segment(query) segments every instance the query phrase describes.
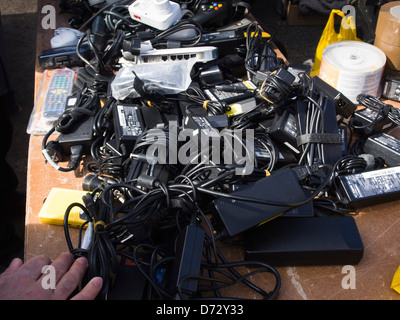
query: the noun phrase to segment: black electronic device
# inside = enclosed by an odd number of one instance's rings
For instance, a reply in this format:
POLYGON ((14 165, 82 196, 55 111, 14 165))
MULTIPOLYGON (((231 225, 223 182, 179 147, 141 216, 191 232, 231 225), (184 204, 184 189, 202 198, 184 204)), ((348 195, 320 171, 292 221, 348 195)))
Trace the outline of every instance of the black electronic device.
POLYGON ((317 76, 313 77, 314 87, 317 93, 328 98, 333 100, 337 114, 339 114, 348 119, 354 112, 358 107, 352 102, 344 95, 333 87, 317 76))
POLYGON ((342 141, 341 148, 343 156, 348 154, 348 141, 347 127, 345 126, 339 126, 338 129, 339 134, 341 137, 342 141))
POLYGON ((310 217, 314 217, 315 215, 313 203, 314 202, 310 201, 303 205, 296 207, 290 209, 280 216, 283 218, 293 218, 310 217))
POLYGON ((285 218, 282 216, 253 229, 245 234, 245 260, 251 260, 262 261, 274 266, 330 265, 355 265, 359 263, 363 256, 364 250, 364 246, 356 224, 353 217, 348 216, 338 217, 309 217, 285 218))
POLYGON ((381 112, 370 108, 365 108, 358 110, 356 110, 350 120, 350 123, 354 130, 363 134, 370 134, 376 132, 380 132, 384 130, 388 129, 394 126, 394 123, 389 119, 381 112))
POLYGON ((211 2, 202 3, 199 8, 191 19, 195 21, 201 25, 205 27, 219 27, 223 26, 228 23, 231 19, 232 4, 227 1, 209 1, 211 2))
MULTIPOLYGON (((294 217, 313 217, 314 215, 314 211, 313 202, 311 201, 296 207, 290 208, 284 213, 280 216, 283 217, 289 217, 287 218, 294 217)), ((243 188, 243 184, 236 184, 231 187, 232 191, 239 191, 243 188)))
POLYGON ((57 140, 62 150, 63 155, 69 157, 73 152, 73 148, 82 147, 82 154, 90 154, 90 150, 93 139, 93 125, 94 117, 86 117, 80 121, 78 121, 71 126, 71 130, 67 132, 62 133, 58 136, 57 140))
POLYGON ((232 54, 234 49, 238 49, 245 44, 245 38, 243 30, 228 30, 226 31, 219 31, 209 32, 203 33, 199 41, 195 46, 212 46, 218 48, 218 52, 219 58, 228 54, 232 54))
MULTIPOLYGON (((84 64, 83 60, 79 57, 76 50, 76 46, 68 46, 66 47, 53 48, 44 50, 40 53, 38 58, 40 67, 47 69, 57 68, 64 67, 83 66, 84 64)), ((85 59, 90 60, 91 52, 89 46, 86 44, 82 44, 79 49, 79 52, 85 59)))
POLYGON ((191 115, 187 115, 185 119, 184 124, 184 129, 191 129, 190 135, 191 135, 190 141, 196 143, 196 147, 199 152, 203 151, 204 148, 207 148, 215 142, 213 141, 221 141, 221 136, 219 130, 213 126, 207 117, 191 115))
POLYGON ((300 151, 297 146, 298 127, 296 115, 289 110, 285 110, 280 114, 276 114, 274 120, 271 125, 267 130, 267 131, 271 136, 275 140, 289 148, 292 151, 294 155, 298 156, 300 155, 300 151))
POLYGON ((346 199, 348 206, 352 208, 358 208, 381 203, 388 201, 398 200, 400 195, 400 166, 394 166, 396 167, 391 167, 347 175, 342 175, 337 178, 339 191, 343 198, 346 199))
POLYGON ((382 97, 388 99, 396 101, 400 101, 400 77, 395 75, 389 74, 387 75, 386 75, 383 82, 382 93, 382 97))
POLYGON ((384 133, 378 133, 368 137, 364 144, 364 152, 370 154, 374 155, 375 157, 379 157, 383 159, 385 163, 390 166, 396 166, 400 165, 400 139, 394 136, 384 133))
POLYGON ((284 204, 299 203, 309 198, 309 194, 300 185, 298 179, 291 169, 287 168, 283 168, 273 173, 269 176, 248 184, 242 186, 241 188, 230 193, 232 197, 238 196, 265 201, 266 204, 230 199, 222 197, 214 200, 215 207, 224 227, 229 235, 233 236, 238 234, 262 223, 277 217, 292 208, 291 206, 279 205, 267 205, 268 201, 273 202, 278 202, 284 204))
POLYGON ((259 71, 270 72, 272 72, 277 68, 278 64, 278 58, 276 53, 268 42, 265 42, 262 53, 261 54, 259 71))
POLYGON ((186 296, 189 296, 196 292, 199 273, 205 237, 205 232, 203 228, 193 225, 188 225, 182 230, 177 238, 176 252, 172 272, 169 280, 170 284, 171 290, 179 288, 180 292, 186 296))
POLYGON ((262 97, 269 102, 273 104, 278 103, 288 98, 292 92, 292 84, 295 79, 295 76, 283 67, 278 69, 271 72, 267 71, 258 71, 255 76, 254 82, 261 85, 259 92, 262 97))
POLYGON ((232 103, 252 97, 255 95, 255 90, 258 88, 249 80, 246 81, 238 82, 227 85, 218 85, 205 89, 204 88, 204 92, 210 100, 228 104, 232 103))
POLYGON ((132 148, 139 135, 142 134, 145 128, 140 108, 138 105, 133 105, 117 103, 114 106, 114 114, 113 114, 115 134, 116 136, 118 148, 123 144, 128 148, 132 148))
POLYGON ((142 107, 141 109, 140 107, 141 115, 143 120, 144 126, 147 129, 160 128, 164 128, 166 124, 164 122, 163 115, 161 111, 157 108, 153 107, 142 107))
POLYGON ((224 81, 225 79, 224 73, 218 65, 212 65, 210 66, 204 68, 202 68, 198 77, 198 82, 204 87, 213 86, 224 81))
POLYGON ((310 65, 300 64, 290 63, 287 70, 295 76, 295 80, 293 81, 292 86, 296 87, 300 87, 302 83, 302 75, 309 75, 311 71, 311 67, 310 65))
POLYGON ((85 94, 80 93, 72 95, 70 99, 76 103, 68 103, 65 110, 57 120, 55 124, 47 133, 44 137, 42 143, 42 152, 47 161, 56 169, 62 171, 68 171, 75 170, 78 166, 83 156, 91 153, 91 148, 94 138, 94 116, 100 107, 100 100, 96 94, 87 93, 85 94), (63 168, 56 163, 68 159, 71 161, 67 168, 63 168), (47 141, 54 131, 59 133, 58 137, 53 141, 47 141))

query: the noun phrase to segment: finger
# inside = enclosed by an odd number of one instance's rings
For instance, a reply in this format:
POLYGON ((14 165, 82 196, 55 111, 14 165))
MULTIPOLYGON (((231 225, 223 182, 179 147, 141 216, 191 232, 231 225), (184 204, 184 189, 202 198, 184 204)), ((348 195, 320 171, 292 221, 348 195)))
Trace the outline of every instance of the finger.
POLYGON ((77 287, 85 274, 88 267, 88 263, 85 258, 81 257, 76 260, 72 265, 70 269, 63 275, 57 284, 55 291, 54 299, 60 299, 65 300, 77 287))
POLYGON ((42 275, 42 268, 47 265, 51 265, 51 259, 45 256, 37 256, 30 259, 24 264, 20 267, 21 272, 28 275, 28 276, 34 280, 38 280, 42 275))
POLYGON ((88 282, 88 283, 78 294, 71 298, 71 300, 92 300, 96 298, 100 291, 102 287, 103 281, 101 277, 95 277, 88 282))
MULTIPOLYGON (((64 252, 58 256, 56 260, 54 260, 51 264, 54 268, 55 273, 56 277, 56 283, 60 280, 63 275, 69 270, 74 261, 74 258, 72 254, 68 252, 64 252)), ((44 274, 43 277, 45 276, 44 274)))
POLYGON ((7 275, 11 274, 15 272, 23 265, 23 261, 21 259, 17 258, 13 259, 7 268, 2 274, 3 275, 7 275))

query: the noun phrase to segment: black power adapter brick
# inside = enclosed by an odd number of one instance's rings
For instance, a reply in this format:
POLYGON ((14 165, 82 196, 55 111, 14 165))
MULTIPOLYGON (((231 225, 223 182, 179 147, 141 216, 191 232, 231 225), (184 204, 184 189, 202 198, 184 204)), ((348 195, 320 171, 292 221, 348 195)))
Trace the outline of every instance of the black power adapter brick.
POLYGON ((346 118, 349 118, 354 112, 358 107, 345 96, 340 92, 317 76, 316 75, 313 79, 315 87, 315 91, 319 94, 333 100, 335 105, 336 113, 341 115, 346 118))
POLYGON ((180 233, 177 239, 175 258, 169 281, 169 285, 172 290, 179 288, 181 293, 189 296, 196 292, 198 280, 196 277, 199 276, 201 260, 205 237, 205 231, 201 227, 193 225, 187 225, 180 233))
POLYGON ((192 129, 193 131, 193 136, 198 136, 199 140, 199 144, 202 141, 200 141, 202 137, 211 140, 220 140, 221 136, 219 130, 214 127, 209 120, 207 116, 206 117, 202 116, 189 115, 185 118, 184 125, 184 129, 192 129))
POLYGON ((296 156, 300 156, 300 151, 297 146, 298 126, 296 117, 293 113, 286 109, 282 114, 276 114, 274 120, 269 128, 267 128, 267 132, 270 134, 273 139, 289 148, 296 156))
POLYGON ((353 174, 338 176, 338 191, 347 202, 349 207, 356 208, 364 207, 390 201, 398 200, 400 196, 400 166, 391 167, 353 174))
POLYGON ((350 123, 354 130, 363 134, 370 134, 376 132, 380 132, 387 129, 391 128, 395 124, 393 122, 381 113, 378 113, 378 111, 368 108, 366 108, 355 111, 351 119, 350 123))
POLYGON ((208 89, 204 89, 204 92, 210 100, 228 104, 236 102, 254 96, 254 91, 256 90, 256 86, 249 80, 247 81, 239 82, 227 85, 217 85, 208 89))
POLYGON ((347 216, 341 217, 312 217, 290 218, 280 217, 262 225, 246 233, 244 237, 245 247, 245 260, 255 261, 261 261, 274 266, 328 265, 354 265, 358 264, 363 256, 364 248, 358 229, 353 217, 347 216))
POLYGON ((379 157, 383 159, 385 163, 389 166, 396 166, 400 165, 400 139, 394 136, 384 133, 379 133, 368 137, 364 144, 363 148, 365 153, 371 154, 375 156, 375 157, 379 157))
MULTIPOLYGON (((38 58, 40 67, 47 69, 59 68, 66 67, 83 66, 84 64, 83 60, 79 57, 76 50, 76 46, 68 46, 66 47, 52 48, 44 50, 39 54, 38 58)), ((79 52, 85 59, 90 60, 92 54, 91 53, 89 45, 84 44, 79 47, 79 52)))
POLYGON ((200 39, 196 46, 213 46, 218 48, 218 53, 221 57, 232 53, 232 48, 239 48, 245 44, 245 36, 243 30, 225 30, 227 31, 222 31, 206 32, 202 34, 200 39))
MULTIPOLYGON (((246 201, 237 200, 220 197, 213 201, 218 215, 229 236, 234 236, 260 224, 276 217, 293 208, 289 206, 271 205, 246 201)), ((301 186, 295 173, 289 168, 283 168, 276 171, 269 176, 254 182, 242 186, 241 188, 230 193, 229 195, 249 198, 267 202, 269 200, 273 202, 286 203, 298 203, 304 201, 311 196, 301 186)))
POLYGON ((125 146, 128 150, 132 149, 138 137, 144 132, 145 126, 142 116, 140 108, 138 105, 134 105, 117 103, 113 107, 113 117, 115 134, 117 142, 117 147, 120 148, 121 144, 125 144, 125 146))
POLYGON ((82 154, 90 154, 90 150, 93 139, 93 127, 94 117, 87 117, 76 122, 71 128, 68 132, 60 133, 57 140, 62 150, 62 154, 68 157, 74 152, 71 150, 74 146, 78 146, 82 148, 82 154))

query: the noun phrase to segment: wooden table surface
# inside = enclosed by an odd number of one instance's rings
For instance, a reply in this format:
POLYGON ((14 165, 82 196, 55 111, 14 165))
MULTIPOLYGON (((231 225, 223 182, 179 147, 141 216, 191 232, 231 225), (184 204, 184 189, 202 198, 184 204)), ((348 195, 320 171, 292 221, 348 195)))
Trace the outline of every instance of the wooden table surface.
MULTIPOLYGON (((400 300, 400 294, 390 288, 393 276, 400 264, 400 200, 364 208, 354 217, 364 245, 364 254, 359 264, 355 266, 356 284, 355 289, 343 289, 342 280, 348 273, 342 273, 343 266, 305 266, 277 267, 282 279, 282 285, 278 299, 286 300, 342 300, 354 299, 369 300, 400 300)), ((76 177, 74 172, 61 172, 44 163, 44 158, 41 152, 42 135, 30 135, 27 176, 26 230, 25 239, 25 259, 40 255, 46 255, 54 260, 62 251, 68 251, 62 226, 57 226, 41 223, 38 218, 38 214, 45 199, 53 187, 81 190, 82 177, 76 177)), ((52 1, 38 0, 38 31, 37 52, 49 47, 54 30, 44 30, 40 23, 45 14, 40 13, 44 4, 50 4, 57 8, 59 1, 52 1)), ((228 259, 240 260, 244 256, 241 247, 223 248, 228 259)), ((36 63, 35 80, 35 97, 38 94, 43 71, 36 63)), ((257 282, 261 285, 270 286, 271 278, 257 278, 257 282)), ((56 17, 57 28, 66 25, 65 17, 56 17)), ((257 298, 244 289, 240 293, 240 297, 257 298)), ((71 232, 73 244, 77 237, 77 232, 71 232)))

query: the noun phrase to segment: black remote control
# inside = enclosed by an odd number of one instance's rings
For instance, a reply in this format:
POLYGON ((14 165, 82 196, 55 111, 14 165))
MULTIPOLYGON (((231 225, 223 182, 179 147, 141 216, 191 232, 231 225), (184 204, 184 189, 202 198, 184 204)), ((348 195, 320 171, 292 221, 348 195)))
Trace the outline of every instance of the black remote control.
POLYGON ((195 21, 204 26, 223 27, 226 23, 230 21, 231 15, 231 6, 228 2, 224 1, 219 2, 211 2, 201 5, 199 9, 196 13, 191 19, 195 21))

